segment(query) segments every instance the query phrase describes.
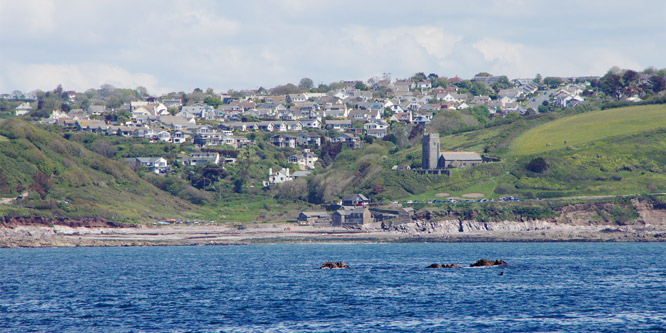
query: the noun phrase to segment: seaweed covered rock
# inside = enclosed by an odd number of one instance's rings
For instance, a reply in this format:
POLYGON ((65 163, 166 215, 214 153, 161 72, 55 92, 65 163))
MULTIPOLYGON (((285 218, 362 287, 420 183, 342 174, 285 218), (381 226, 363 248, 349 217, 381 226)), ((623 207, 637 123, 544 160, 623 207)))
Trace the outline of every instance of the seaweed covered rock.
POLYGON ((455 264, 432 264, 432 265, 425 267, 428 268, 461 268, 459 265, 455 264))
POLYGON ((478 261, 470 265, 470 267, 478 267, 495 266, 506 265, 508 264, 504 261, 499 259, 494 261, 486 259, 479 259, 478 261))
POLYGON ((326 262, 321 265, 320 269, 327 269, 325 268, 332 269, 349 269, 350 267, 346 264, 343 262, 326 262))

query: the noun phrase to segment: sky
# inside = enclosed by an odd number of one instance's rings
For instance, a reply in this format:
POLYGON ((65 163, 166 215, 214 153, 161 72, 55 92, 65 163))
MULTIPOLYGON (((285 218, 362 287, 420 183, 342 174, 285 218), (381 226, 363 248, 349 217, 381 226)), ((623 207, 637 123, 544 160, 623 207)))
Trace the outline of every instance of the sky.
POLYGON ((0 92, 51 90, 61 83, 65 90, 83 91, 109 84, 119 88, 146 87, 149 93, 156 94, 212 88, 217 92, 275 86, 290 83, 298 84, 301 78, 311 78, 315 84, 351 80, 364 80, 390 73, 392 78, 407 78, 418 72, 435 73, 441 76, 470 78, 481 71, 516 78, 533 78, 538 73, 544 76, 601 76, 614 66, 640 71, 648 67, 666 68, 666 0, 559 0, 396 1, 384 0, 284 0, 280 1, 218 0, 0 0, 0 92))

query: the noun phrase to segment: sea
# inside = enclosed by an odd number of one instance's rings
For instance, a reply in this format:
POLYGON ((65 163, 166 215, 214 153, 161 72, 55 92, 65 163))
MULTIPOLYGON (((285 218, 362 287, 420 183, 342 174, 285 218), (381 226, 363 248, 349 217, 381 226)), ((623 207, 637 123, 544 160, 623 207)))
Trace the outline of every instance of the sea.
POLYGON ((553 331, 581 332, 666 331, 666 243, 572 243, 414 243, 392 244, 283 244, 228 246, 66 248, 28 248, 0 249, 0 332, 282 332, 295 331, 350 332, 445 332, 490 331, 494 332, 553 331), (470 264, 482 258, 507 261, 507 266, 471 268, 470 264), (318 269, 326 261, 344 261, 351 269, 318 269), (425 267, 433 263, 458 264, 464 268, 433 269, 425 267))

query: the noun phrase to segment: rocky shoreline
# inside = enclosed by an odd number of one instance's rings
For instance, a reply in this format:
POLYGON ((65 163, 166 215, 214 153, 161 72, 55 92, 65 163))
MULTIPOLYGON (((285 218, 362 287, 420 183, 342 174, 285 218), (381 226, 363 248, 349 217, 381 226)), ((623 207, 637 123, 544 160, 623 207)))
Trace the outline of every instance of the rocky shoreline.
POLYGON ((112 226, 106 222, 98 222, 86 227, 76 223, 54 224, 6 224, 0 228, 0 247, 63 247, 86 246, 173 246, 196 245, 235 245, 281 243, 351 242, 364 243, 415 242, 558 242, 577 241, 600 242, 666 242, 666 225, 573 225, 539 221, 517 222, 508 221, 491 223, 471 221, 446 220, 442 221, 417 221, 396 226, 386 230, 379 224, 373 224, 360 229, 348 229, 336 227, 320 227, 265 223, 245 225, 242 230, 232 225, 175 225, 163 226, 131 225, 112 226))

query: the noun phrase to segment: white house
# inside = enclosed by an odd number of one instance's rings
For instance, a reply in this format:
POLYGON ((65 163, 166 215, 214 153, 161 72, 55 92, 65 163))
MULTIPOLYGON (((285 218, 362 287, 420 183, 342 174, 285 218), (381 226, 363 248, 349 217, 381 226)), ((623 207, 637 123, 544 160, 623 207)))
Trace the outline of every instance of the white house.
POLYGON ((293 180, 293 177, 289 175, 290 171, 288 168, 283 168, 280 170, 276 170, 275 173, 271 167, 269 170, 269 176, 268 181, 264 181, 263 184, 265 186, 269 186, 275 184, 279 184, 284 183, 284 182, 293 180))
POLYGON ((25 103, 21 103, 15 110, 16 114, 16 116, 22 116, 32 111, 32 107, 30 104, 30 103, 24 102, 25 103))
POLYGON ((185 163, 193 166, 207 164, 205 163, 219 164, 220 160, 220 154, 216 152, 201 152, 199 153, 194 153, 190 155, 188 159, 186 159, 185 163))
POLYGON ((138 157, 134 158, 127 158, 126 160, 130 165, 134 165, 139 164, 146 167, 150 168, 151 172, 153 172, 157 174, 161 173, 165 173, 168 169, 168 161, 162 157, 138 157))

